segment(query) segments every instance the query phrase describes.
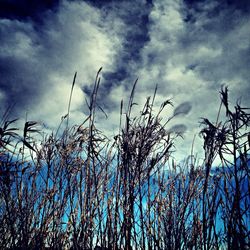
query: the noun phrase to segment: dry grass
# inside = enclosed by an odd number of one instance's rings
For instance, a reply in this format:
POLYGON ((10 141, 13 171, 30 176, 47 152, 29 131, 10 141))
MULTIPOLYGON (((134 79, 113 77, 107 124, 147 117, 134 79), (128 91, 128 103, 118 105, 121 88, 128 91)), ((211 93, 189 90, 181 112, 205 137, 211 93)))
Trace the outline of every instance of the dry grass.
POLYGON ((204 165, 196 165, 195 160, 177 165, 169 161, 177 135, 167 131, 168 122, 163 124, 161 114, 164 109, 172 107, 170 101, 165 101, 157 112, 153 112, 156 90, 152 98, 148 98, 138 118, 130 116, 134 101, 135 82, 126 111, 121 103, 120 133, 113 139, 107 138, 96 126, 95 120, 96 112, 96 98, 100 82, 99 71, 97 75, 92 94, 89 101, 89 116, 82 124, 69 128, 70 105, 76 74, 73 82, 71 91, 65 131, 61 133, 45 135, 41 141, 34 138, 39 131, 36 127, 36 122, 26 121, 22 138, 18 135, 14 124, 16 120, 8 121, 7 114, 3 116, 0 133, 0 249, 126 249, 249 249, 249 210, 250 203, 249 194, 249 158, 250 138, 249 129, 250 113, 238 104, 231 110, 228 103, 228 89, 221 89, 221 107, 215 124, 206 119, 202 120, 203 126, 201 133, 204 139, 204 165), (222 167, 216 171, 213 167, 213 162, 216 156, 221 158, 222 167), (221 108, 225 106, 226 120, 220 121, 221 108))

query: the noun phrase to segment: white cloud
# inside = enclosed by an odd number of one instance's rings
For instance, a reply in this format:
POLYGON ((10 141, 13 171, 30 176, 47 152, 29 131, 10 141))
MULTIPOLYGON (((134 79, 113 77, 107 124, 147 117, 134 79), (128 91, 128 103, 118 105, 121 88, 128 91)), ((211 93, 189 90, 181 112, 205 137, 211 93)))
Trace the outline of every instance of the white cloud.
MULTIPOLYGON (((233 20, 229 20, 227 16, 230 12, 223 10, 212 18, 209 19, 207 12, 213 10, 218 5, 214 2, 202 5, 202 11, 192 13, 195 17, 195 22, 188 23, 184 22, 185 14, 188 11, 181 1, 154 1, 154 8, 150 15, 150 26, 149 30, 150 40, 141 51, 143 62, 142 66, 139 71, 142 95, 146 92, 152 92, 153 86, 158 82, 160 96, 171 97, 176 105, 186 101, 191 103, 192 109, 188 115, 175 118, 170 125, 183 124, 187 127, 187 131, 184 136, 185 140, 177 142, 178 146, 175 156, 179 159, 190 154, 193 137, 200 130, 198 122, 201 117, 206 117, 215 121, 220 101, 218 92, 222 83, 228 83, 232 99, 242 95, 246 98, 249 88, 245 80, 250 78, 242 59, 242 50, 249 51, 249 44, 250 30, 246 28, 249 24, 249 18, 242 18, 236 13, 233 20), (226 32, 222 30, 225 23, 229 26, 228 22, 232 22, 232 27, 226 32)), ((202 154, 202 141, 198 136, 195 145, 195 151, 202 154)))
MULTIPOLYGON (((41 100, 30 112, 30 116, 36 116, 36 119, 46 122, 46 125, 53 128, 59 124, 61 117, 67 114, 70 92, 70 88, 68 82, 65 82, 65 78, 56 78, 50 80, 53 84, 48 91, 43 94, 43 98, 41 100)), ((79 113, 81 107, 83 103, 85 96, 81 90, 79 85, 75 85, 73 92, 72 100, 71 105, 71 112, 70 117, 71 115, 73 120, 79 124, 85 117, 81 111, 81 116, 77 116, 73 119, 74 113, 79 113)))
POLYGON ((9 64, 10 72, 5 72, 7 75, 4 92, 11 93, 12 102, 17 102, 17 108, 19 105, 21 110, 18 111, 18 115, 24 115, 27 110, 31 119, 43 120, 48 125, 54 127, 60 122, 60 118, 66 113, 73 76, 76 70, 78 72, 76 84, 74 90, 71 107, 72 113, 70 118, 76 122, 84 119, 83 115, 73 115, 83 111, 82 107, 85 103, 85 96, 81 88, 85 85, 93 85, 96 73, 100 67, 104 67, 105 71, 112 70, 115 58, 121 47, 121 39, 120 30, 123 24, 121 20, 114 21, 112 18, 105 18, 102 12, 84 2, 73 2, 63 1, 56 12, 47 11, 42 26, 31 22, 11 20, 5 19, 1 20, 1 30, 3 34, 0 55, 9 64), (15 78, 15 73, 21 80, 19 83, 15 78), (22 103, 26 103, 25 108, 22 103))
MULTIPOLYGON (((219 102, 219 96, 218 91, 222 83, 228 83, 234 100, 242 95, 249 107, 249 66, 250 58, 249 53, 250 21, 249 16, 241 17, 239 12, 221 8, 217 14, 213 13, 218 6, 218 1, 211 1, 198 6, 200 10, 190 9, 180 0, 154 0, 152 9, 146 8, 145 2, 137 2, 132 11, 131 4, 125 1, 105 5, 101 8, 96 8, 83 1, 62 1, 56 13, 46 12, 42 26, 30 22, 7 20, 0 20, 1 41, 0 58, 9 59, 9 75, 17 74, 20 85, 13 83, 11 76, 5 79, 8 84, 0 93, 0 97, 9 98, 6 93, 10 91, 18 103, 18 98, 22 99, 23 104, 27 100, 30 119, 42 119, 50 126, 60 123, 60 117, 66 114, 69 96, 74 72, 78 72, 76 84, 73 94, 71 109, 71 120, 80 123, 82 118, 85 104, 85 96, 81 88, 85 86, 91 87, 98 69, 103 66, 103 72, 116 72, 122 68, 128 77, 119 81, 114 78, 114 84, 108 82, 113 79, 103 79, 110 90, 102 99, 111 103, 106 111, 109 117, 108 121, 101 112, 98 118, 99 128, 113 134, 119 123, 120 100, 123 99, 125 108, 129 97, 133 81, 138 75, 139 79, 135 94, 135 102, 139 104, 135 109, 135 113, 139 111, 148 96, 153 95, 156 83, 158 87, 158 93, 156 99, 156 107, 169 98, 177 106, 185 101, 192 105, 191 111, 185 115, 177 117, 169 124, 169 128, 178 124, 184 124, 187 128, 184 141, 180 141, 176 156, 179 159, 190 153, 193 137, 199 131, 198 122, 200 117, 216 118, 219 102), (136 23, 143 15, 147 16, 149 11, 147 27, 140 26, 136 23), (193 21, 184 21, 188 13, 192 15, 193 21), (136 41, 137 34, 139 34, 146 41, 136 41), (141 56, 136 61, 133 57, 136 52, 141 56)), ((172 115, 173 109, 169 108, 163 114, 165 119, 172 115)), ((200 152, 201 148, 200 140, 197 136, 196 150, 200 152)))
MULTIPOLYGON (((114 61, 114 58, 119 48, 120 39, 112 31, 112 35, 109 34, 107 25, 103 24, 103 19, 101 11, 83 2, 71 2, 64 1, 57 14, 48 17, 49 19, 43 28, 45 34, 43 39, 49 40, 43 42, 44 47, 41 53, 46 52, 47 49, 51 50, 52 54, 50 59, 52 62, 50 63, 61 76, 62 74, 66 77, 75 71, 79 71, 79 77, 83 78, 86 83, 93 84, 90 81, 100 67, 104 66, 106 70, 110 69, 114 61)), ((46 62, 49 58, 45 58, 46 62)))

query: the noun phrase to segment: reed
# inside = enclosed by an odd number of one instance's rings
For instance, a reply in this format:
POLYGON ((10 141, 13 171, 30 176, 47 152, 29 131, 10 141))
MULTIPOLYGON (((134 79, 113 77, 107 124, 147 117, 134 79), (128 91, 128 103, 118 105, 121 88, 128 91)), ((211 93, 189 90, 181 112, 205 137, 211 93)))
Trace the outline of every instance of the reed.
POLYGON ((89 115, 81 125, 69 126, 70 112, 70 105, 76 78, 75 74, 71 90, 67 114, 56 134, 52 133, 42 136, 35 121, 26 121, 22 132, 15 125, 16 120, 8 120, 9 115, 4 114, 1 122, 0 135, 0 249, 122 249, 126 250, 139 249, 250 249, 249 226, 250 206, 249 159, 250 141, 249 126, 250 118, 249 109, 241 107, 238 102, 232 110, 229 105, 228 88, 221 88, 221 105, 215 123, 206 118, 201 121, 202 126, 201 133, 204 143, 204 162, 199 166, 195 158, 186 156, 187 160, 180 163, 173 162, 171 156, 175 148, 175 140, 179 135, 169 129, 169 121, 175 117, 163 120, 162 115, 165 108, 172 108, 171 100, 167 100, 157 109, 154 102, 157 97, 157 87, 152 97, 147 98, 138 116, 133 116, 134 101, 137 81, 133 85, 127 109, 121 101, 119 132, 114 138, 109 138, 98 128, 95 120, 97 109, 97 98, 100 81, 100 69, 97 74, 92 93, 88 102, 89 115), (216 168, 214 161, 218 156, 222 165, 216 168), (225 119, 221 120, 223 110, 225 110, 225 119), (64 124, 65 130, 61 131, 64 124))

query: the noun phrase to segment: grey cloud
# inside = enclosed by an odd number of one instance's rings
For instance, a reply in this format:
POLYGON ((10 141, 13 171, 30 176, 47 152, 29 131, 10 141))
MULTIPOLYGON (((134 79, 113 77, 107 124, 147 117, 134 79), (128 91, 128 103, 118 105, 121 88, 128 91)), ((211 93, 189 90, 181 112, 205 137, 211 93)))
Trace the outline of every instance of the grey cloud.
POLYGON ((0 54, 0 65, 1 75, 0 84, 1 100, 1 106, 5 106, 9 103, 17 102, 13 115, 22 116, 28 109, 32 116, 54 121, 64 114, 67 106, 67 102, 73 75, 78 70, 77 87, 73 98, 78 106, 73 106, 76 111, 82 108, 84 101, 83 94, 80 89, 83 84, 79 81, 84 81, 84 84, 90 85, 93 81, 96 73, 99 68, 104 65, 107 71, 112 68, 113 60, 120 43, 120 38, 116 32, 116 28, 109 32, 111 21, 107 22, 103 24, 103 18, 101 13, 96 9, 83 2, 72 2, 63 1, 56 12, 49 10, 43 13, 44 21, 42 24, 26 19, 21 20, 5 19, 0 20, 1 43, 0 54), (46 105, 51 105, 50 109, 46 105))
POLYGON ((188 118, 184 116, 177 117, 177 121, 187 126, 187 136, 182 147, 188 149, 192 142, 193 135, 199 131, 198 124, 199 117, 204 116, 212 119, 216 119, 216 112, 218 111, 220 86, 223 82, 229 86, 231 100, 233 101, 238 97, 242 97, 246 106, 250 106, 249 98, 250 88, 249 82, 250 78, 249 67, 250 63, 249 56, 250 41, 249 43, 250 31, 250 13, 237 4, 222 4, 223 1, 203 1, 197 4, 193 1, 156 1, 154 3, 154 8, 150 15, 150 26, 149 30, 150 40, 144 47, 142 51, 143 65, 139 71, 142 78, 143 84, 142 89, 150 89, 152 85, 156 82, 158 83, 160 95, 171 97, 177 103, 188 102, 192 103, 192 111, 185 105, 176 108, 189 112, 188 118))
MULTIPOLYGON (((101 91, 108 94, 112 89, 112 88, 117 87, 122 84, 128 89, 132 86, 133 82, 137 77, 136 73, 137 69, 140 65, 141 61, 141 50, 146 42, 149 40, 148 29, 148 22, 149 24, 148 16, 151 10, 151 5, 145 1, 134 1, 132 8, 131 3, 127 1, 114 1, 106 5, 103 5, 101 11, 105 13, 109 11, 111 16, 114 22, 121 20, 124 24, 123 29, 119 31, 122 37, 122 46, 120 49, 118 54, 116 55, 115 66, 112 71, 106 71, 104 74, 104 79, 103 83, 101 87, 101 91)), ((109 101, 108 99, 105 101, 109 101)))
POLYGON ((39 97, 43 87, 41 83, 47 81, 47 74, 39 64, 36 57, 36 46, 33 42, 33 30, 31 25, 23 23, 19 21, 12 21, 5 19, 0 21, 1 42, 0 57, 0 69, 1 73, 0 86, 1 91, 5 93, 6 99, 6 105, 10 105, 10 103, 17 102, 16 110, 25 109, 30 104, 36 101, 39 97))
POLYGON ((198 64, 196 70, 207 80, 212 80, 216 81, 227 78, 230 79, 235 75, 239 75, 242 77, 249 77, 249 72, 247 75, 246 67, 243 66, 250 63, 248 54, 250 46, 249 40, 250 32, 249 27, 250 23, 249 14, 244 13, 239 9, 233 9, 230 4, 226 9, 222 7, 219 1, 210 1, 210 7, 206 9, 206 3, 203 3, 203 12, 197 12, 193 11, 193 15, 197 21, 193 23, 186 22, 186 32, 182 34, 182 38, 180 40, 181 48, 190 58, 194 64, 198 64), (207 54, 201 50, 202 47, 207 49, 207 54), (212 17, 208 15, 209 11, 215 14, 212 17))
POLYGON ((179 124, 172 126, 168 131, 168 132, 173 133, 179 134, 181 135, 185 133, 187 129, 187 127, 183 124, 179 124))
POLYGON ((186 115, 191 111, 192 107, 191 103, 189 102, 183 102, 174 109, 174 114, 175 116, 180 115, 186 115))

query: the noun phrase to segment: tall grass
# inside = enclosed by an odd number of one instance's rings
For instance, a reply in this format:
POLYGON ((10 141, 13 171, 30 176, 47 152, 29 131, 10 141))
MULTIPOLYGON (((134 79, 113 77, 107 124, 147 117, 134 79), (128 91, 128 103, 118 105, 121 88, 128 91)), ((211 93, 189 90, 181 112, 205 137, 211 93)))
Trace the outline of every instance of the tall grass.
POLYGON ((38 130, 36 121, 25 121, 22 137, 15 126, 16 120, 9 120, 5 114, 1 123, 0 136, 0 249, 126 249, 250 249, 249 222, 250 191, 249 174, 249 155, 250 141, 249 126, 250 116, 248 109, 241 107, 239 103, 231 110, 229 106, 227 88, 221 90, 221 106, 215 124, 204 117, 202 124, 201 135, 204 140, 204 162, 199 166, 194 159, 178 164, 171 162, 171 155, 177 135, 169 130, 168 123, 173 117, 163 121, 162 116, 164 109, 171 108, 172 104, 168 99, 161 105, 158 112, 154 106, 157 95, 157 88, 152 98, 147 98, 139 115, 135 117, 132 114, 136 82, 133 87, 127 109, 121 101, 119 133, 113 138, 109 138, 96 127, 96 100, 100 82, 99 71, 96 78, 92 94, 88 103, 89 115, 82 124, 69 127, 70 106, 76 75, 73 81, 67 115, 63 121, 66 125, 63 133, 53 133, 43 136, 41 140, 37 139, 38 130), (216 157, 221 160, 221 167, 216 169, 213 162, 216 157), (219 121, 224 107, 226 119, 219 121))

